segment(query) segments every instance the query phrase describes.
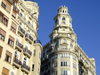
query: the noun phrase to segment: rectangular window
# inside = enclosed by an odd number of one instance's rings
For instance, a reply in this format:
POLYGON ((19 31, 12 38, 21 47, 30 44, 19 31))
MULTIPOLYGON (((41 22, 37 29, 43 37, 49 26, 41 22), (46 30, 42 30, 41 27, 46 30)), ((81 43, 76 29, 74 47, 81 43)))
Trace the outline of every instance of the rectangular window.
POLYGON ((5 10, 6 8, 6 6, 2 1, 1 5, 5 10))
POLYGON ((36 54, 36 50, 33 50, 33 56, 37 55, 36 54))
POLYGON ((3 67, 2 75, 9 75, 9 70, 3 67))
POLYGON ((32 71, 34 71, 34 63, 32 66, 32 71))
POLYGON ((76 62, 76 57, 77 56, 73 55, 73 58, 76 62))
POLYGON ((0 46, 0 58, 1 58, 3 47, 0 46))
POLYGON ((61 64, 61 66, 70 66, 70 62, 66 61, 62 61, 61 64))
POLYGON ((61 70, 61 75, 70 75, 70 71, 65 70, 61 70))
POLYGON ((6 51, 5 60, 6 61, 10 63, 11 63, 11 61, 12 53, 11 53, 8 51, 6 51))
POLYGON ((70 56, 70 54, 68 53, 62 53, 61 56, 61 58, 69 58, 70 56))
POLYGON ((8 43, 12 48, 14 45, 14 38, 11 36, 9 36, 8 43))
POLYGON ((13 10, 12 17, 16 19, 16 12, 14 11, 13 10))
POLYGON ((3 24, 7 26, 8 24, 8 17, 6 17, 1 11, 0 13, 0 20, 3 24))
POLYGON ((6 32, 4 30, 0 28, 0 39, 4 41, 5 39, 6 32))
POLYGON ((74 62, 73 64, 73 68, 77 69, 77 66, 74 62))
POLYGON ((16 33, 17 25, 16 24, 12 22, 11 29, 14 33, 16 33))
POLYGON ((54 67, 57 67, 57 62, 54 62, 54 67))

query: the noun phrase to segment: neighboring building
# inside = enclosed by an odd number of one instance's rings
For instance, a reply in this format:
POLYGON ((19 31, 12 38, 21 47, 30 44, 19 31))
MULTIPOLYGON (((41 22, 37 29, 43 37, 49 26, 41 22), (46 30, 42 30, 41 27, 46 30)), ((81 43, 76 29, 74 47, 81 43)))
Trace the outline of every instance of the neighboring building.
POLYGON ((77 41, 77 36, 73 30, 72 25, 72 19, 68 12, 68 10, 66 6, 60 6, 58 10, 58 14, 56 15, 54 19, 55 23, 54 26, 53 31, 50 35, 49 38, 50 36, 50 40, 43 48, 43 50, 41 58, 41 75, 96 75, 95 59, 93 58, 90 59, 84 52, 78 44, 77 41))
POLYGON ((42 50, 42 46, 40 42, 41 41, 36 41, 38 40, 38 36, 37 32, 39 24, 38 25, 39 8, 36 2, 27 1, 21 0, 0 0, 0 75, 40 75, 41 55, 40 57, 42 50))

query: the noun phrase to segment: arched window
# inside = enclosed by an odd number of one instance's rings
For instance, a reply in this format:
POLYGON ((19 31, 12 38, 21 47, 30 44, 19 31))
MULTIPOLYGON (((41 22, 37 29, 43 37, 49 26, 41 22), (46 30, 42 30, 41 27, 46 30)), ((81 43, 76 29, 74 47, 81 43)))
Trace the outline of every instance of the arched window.
POLYGON ((65 17, 63 17, 62 20, 65 20, 65 17))

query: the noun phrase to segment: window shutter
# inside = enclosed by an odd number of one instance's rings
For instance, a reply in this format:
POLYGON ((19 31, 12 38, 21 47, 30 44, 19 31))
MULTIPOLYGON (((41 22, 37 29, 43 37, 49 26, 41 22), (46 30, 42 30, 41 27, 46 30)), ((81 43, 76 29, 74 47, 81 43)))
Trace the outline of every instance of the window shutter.
POLYGON ((2 51, 2 47, 0 45, 0 56, 1 58, 2 51))
POLYGON ((6 4, 6 9, 10 14, 11 6, 11 5, 8 1, 6 4))
POLYGON ((15 39, 11 36, 9 35, 10 40, 12 40, 14 42, 15 39))
POLYGON ((2 0, 3 3, 6 4, 6 0, 2 0))
POLYGON ((6 51, 6 54, 11 57, 12 55, 13 54, 8 51, 6 51))
POLYGON ((3 67, 3 72, 1 72, 7 75, 9 75, 9 70, 3 67))
POLYGON ((16 24, 12 22, 12 25, 11 26, 15 29, 17 29, 17 25, 16 24))
POLYGON ((4 37, 6 34, 6 32, 2 29, 0 27, 0 35, 1 33, 4 37))

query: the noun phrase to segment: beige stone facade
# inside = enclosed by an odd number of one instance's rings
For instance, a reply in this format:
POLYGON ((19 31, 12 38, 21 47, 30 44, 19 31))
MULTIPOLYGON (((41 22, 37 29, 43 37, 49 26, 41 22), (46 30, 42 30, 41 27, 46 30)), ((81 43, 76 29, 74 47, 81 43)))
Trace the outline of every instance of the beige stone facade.
POLYGON ((72 25, 72 19, 68 12, 68 8, 65 6, 60 6, 58 10, 58 14, 56 15, 54 19, 55 23, 54 26, 53 31, 50 35, 49 38, 50 36, 50 41, 45 45, 44 45, 42 54, 41 63, 41 75, 96 75, 95 59, 93 58, 90 59, 84 52, 78 44, 77 41, 77 36, 73 30, 72 25))
POLYGON ((40 75, 41 55, 40 57, 42 50, 42 46, 40 42, 39 40, 38 42, 38 34, 37 34, 39 23, 38 25, 39 8, 37 3, 35 2, 20 0, 0 0, 0 75, 40 75))

